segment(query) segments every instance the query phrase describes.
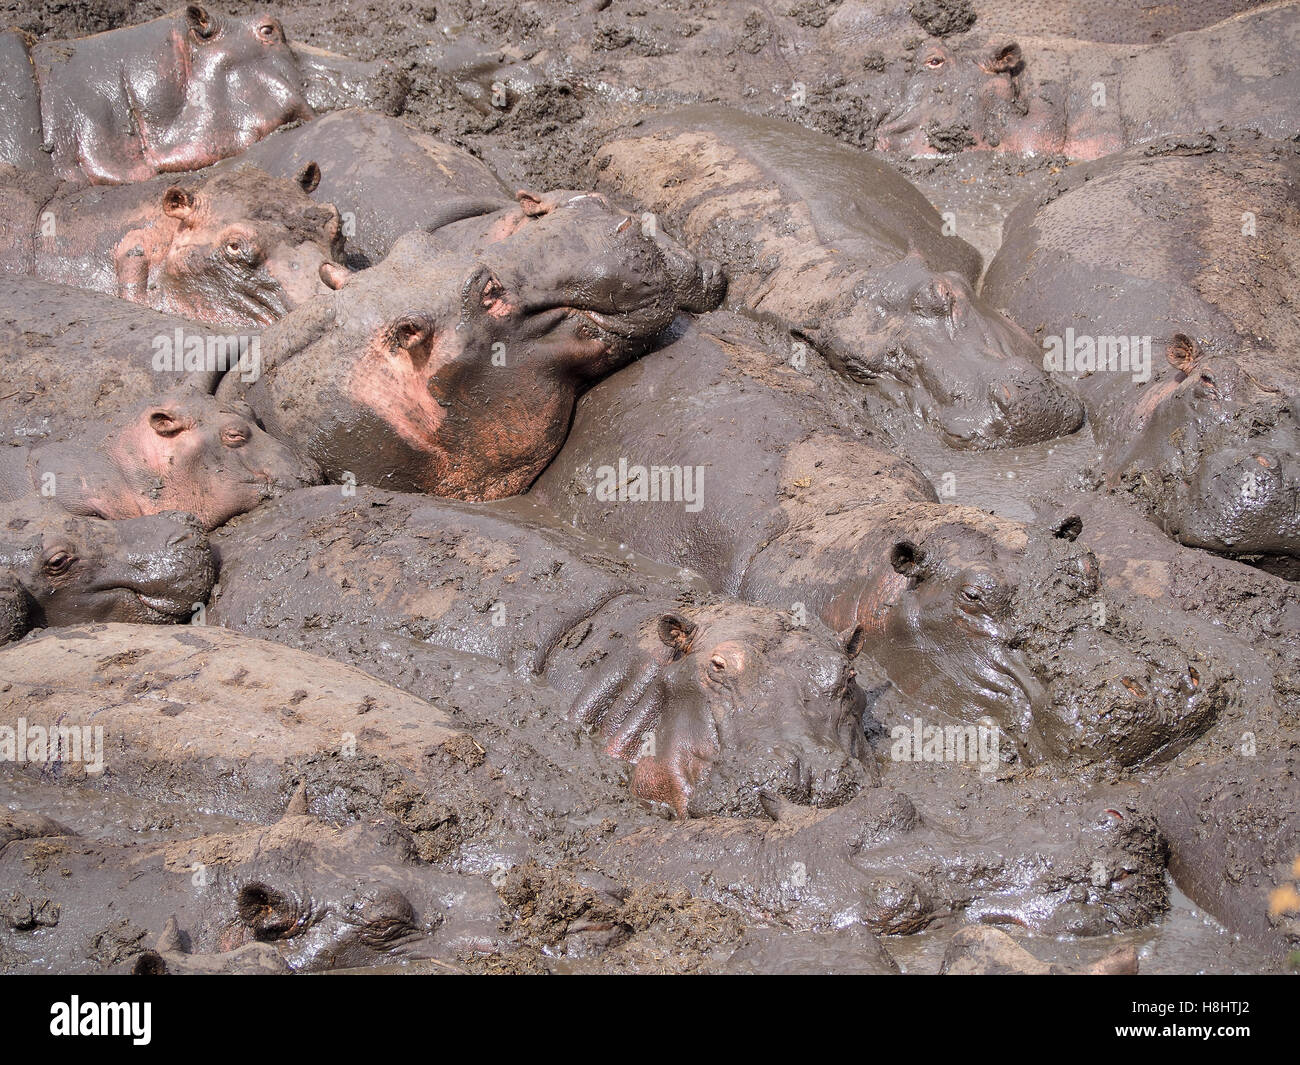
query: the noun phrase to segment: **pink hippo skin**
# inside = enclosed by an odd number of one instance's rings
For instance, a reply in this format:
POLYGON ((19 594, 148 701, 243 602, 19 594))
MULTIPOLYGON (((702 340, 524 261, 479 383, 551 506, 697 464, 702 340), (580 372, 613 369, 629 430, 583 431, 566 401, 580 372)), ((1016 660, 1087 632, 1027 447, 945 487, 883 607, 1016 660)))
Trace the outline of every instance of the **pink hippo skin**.
POLYGON ((193 3, 184 9, 149 22, 69 42, 42 42, 29 49, 40 103, 41 124, 56 176, 100 185, 141 181, 159 173, 199 169, 239 152, 280 126, 314 116, 304 93, 302 73, 278 21, 268 15, 228 19, 193 3))

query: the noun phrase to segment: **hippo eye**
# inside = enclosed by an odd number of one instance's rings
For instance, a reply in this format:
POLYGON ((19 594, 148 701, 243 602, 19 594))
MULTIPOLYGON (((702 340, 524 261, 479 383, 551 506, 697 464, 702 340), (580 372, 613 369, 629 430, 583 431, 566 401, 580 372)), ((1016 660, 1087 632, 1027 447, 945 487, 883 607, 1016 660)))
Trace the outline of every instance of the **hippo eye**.
POLYGON ((247 238, 240 236, 231 236, 226 238, 222 246, 222 252, 226 259, 232 263, 247 266, 256 266, 261 258, 255 245, 247 238))
POLYGON ((229 448, 239 448, 248 442, 250 435, 246 427, 235 425, 224 427, 221 434, 222 443, 229 448))
POLYGON ((275 42, 280 36, 280 28, 278 24, 270 19, 259 24, 257 28, 257 34, 263 40, 269 42, 275 42))
POLYGON ((938 54, 932 54, 924 61, 927 68, 934 69, 938 69, 942 67, 945 61, 943 56, 938 54))
POLYGON ((1219 391, 1214 378, 1209 373, 1201 372, 1194 388, 1195 395, 1199 397, 1214 400, 1219 398, 1219 391))
POLYGON ((61 550, 53 553, 44 560, 44 569, 47 574, 55 576, 62 574, 68 570, 75 560, 75 555, 65 550, 61 550))
POLYGON ((983 602, 984 594, 983 589, 975 585, 966 585, 961 590, 960 594, 963 601, 970 604, 979 604, 983 602))

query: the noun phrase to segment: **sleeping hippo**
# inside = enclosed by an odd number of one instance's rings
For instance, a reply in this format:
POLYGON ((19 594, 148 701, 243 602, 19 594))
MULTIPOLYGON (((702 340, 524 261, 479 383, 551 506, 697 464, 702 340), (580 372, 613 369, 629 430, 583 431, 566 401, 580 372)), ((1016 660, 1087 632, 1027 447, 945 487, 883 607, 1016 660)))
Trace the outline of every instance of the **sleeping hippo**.
POLYGON ((965 241, 946 234, 940 215, 909 182, 883 162, 786 123, 712 109, 691 109, 666 119, 647 123, 600 147, 594 164, 598 187, 635 201, 671 222, 689 243, 718 258, 728 275, 731 304, 751 315, 777 323, 810 342, 841 373, 931 426, 950 448, 981 449, 1021 445, 1075 432, 1084 421, 1080 403, 1036 366, 1037 349, 1028 336, 981 300, 973 290, 981 266, 979 254, 965 241))
POLYGON ((1181 625, 1142 615, 1140 621, 1100 585, 1097 559, 1079 544, 1068 515, 1053 526, 1029 526, 971 507, 941 502, 915 466, 853 438, 852 403, 837 377, 812 363, 802 371, 775 361, 746 320, 715 313, 676 333, 673 342, 620 372, 582 397, 567 443, 530 492, 575 526, 664 562, 697 571, 718 592, 818 617, 846 639, 856 639, 894 685, 918 706, 971 722, 989 714, 1018 745, 1022 760, 1133 764, 1180 748, 1210 725, 1226 700, 1228 675, 1181 634, 1181 625), (672 493, 689 476, 696 487, 692 496, 672 493))
POLYGON ((0 506, 0 641, 16 638, 31 628, 65 626, 95 621, 117 621, 155 624, 187 620, 208 598, 215 580, 215 565, 205 533, 191 515, 165 511, 116 523, 75 516, 33 499, 0 506))
POLYGON ((160 173, 196 170, 239 152, 281 125, 312 118, 298 63, 277 20, 267 15, 230 19, 194 3, 160 19, 72 41, 27 44, 15 34, 6 34, 0 52, 22 62, 8 73, 0 136, 3 161, 25 168, 40 166, 40 155, 49 152, 43 167, 61 179, 117 184, 144 180, 160 173), (40 126, 33 129, 32 117, 39 112, 40 126))
POLYGON ((1299 362, 1300 318, 1282 295, 1300 286, 1291 246, 1300 230, 1294 207, 1300 192, 1300 152, 1248 134, 1160 140, 1060 175, 1042 201, 1026 201, 1008 218, 1003 247, 989 268, 983 293, 1039 339, 1041 364, 1081 396, 1106 454, 1104 473, 1107 481, 1139 502, 1180 542, 1253 561, 1288 576, 1300 574, 1300 517, 1295 504, 1300 488, 1299 362), (1115 232, 1133 235, 1116 243, 1115 232))
POLYGON ((763 787, 817 805, 842 801, 871 779, 871 767, 860 762, 862 698, 842 644, 814 620, 805 628, 792 627, 780 612, 710 597, 658 567, 645 568, 556 522, 546 510, 523 501, 470 505, 359 488, 349 495, 327 486, 295 492, 228 526, 217 539, 223 578, 208 612, 208 621, 251 634, 300 629, 365 631, 414 648, 408 641, 472 652, 526 678, 539 678, 565 695, 571 720, 598 736, 609 755, 635 766, 630 787, 643 800, 683 817, 721 810, 752 814, 763 787))
MULTIPOLYGON (((318 166, 309 162, 289 181, 248 166, 182 183, 164 177, 127 186, 72 188, 28 204, 27 240, 8 239, 0 267, 11 273, 33 274, 44 280, 107 293, 193 320, 233 327, 267 324, 317 293, 340 287, 346 278, 339 214, 331 204, 314 202, 309 195, 321 180, 318 166)), ((4 231, 16 237, 24 219, 9 218, 4 231)), ((14 174, 13 183, 25 185, 26 175, 14 174)))
POLYGON ((265 335, 262 356, 268 369, 252 384, 242 375, 226 375, 221 395, 244 395, 272 432, 321 465, 325 477, 465 499, 494 499, 523 491, 560 448, 579 391, 638 356, 683 306, 703 306, 704 295, 721 296, 718 282, 704 282, 705 266, 643 232, 630 217, 593 198, 540 217, 467 255, 445 249, 437 234, 412 233, 401 239, 382 264, 354 275, 343 290, 316 298, 282 320, 265 335))
POLYGON ((182 387, 138 407, 130 418, 99 433, 73 442, 26 448, 7 448, 0 457, 0 499, 37 499, 70 514, 120 520, 171 510, 190 511, 208 530, 284 490, 319 482, 319 472, 261 429, 249 408, 235 400, 223 402, 197 389, 182 387))

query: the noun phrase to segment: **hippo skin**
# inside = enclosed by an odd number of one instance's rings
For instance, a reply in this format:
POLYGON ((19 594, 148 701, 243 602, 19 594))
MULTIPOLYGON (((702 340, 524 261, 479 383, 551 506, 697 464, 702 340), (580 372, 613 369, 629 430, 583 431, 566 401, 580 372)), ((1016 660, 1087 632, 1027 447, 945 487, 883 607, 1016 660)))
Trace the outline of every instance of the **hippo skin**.
POLYGON ((633 764, 632 793, 681 816, 724 810, 752 814, 763 787, 816 804, 841 802, 871 778, 872 765, 860 763, 862 698, 843 645, 815 621, 800 630, 774 609, 747 606, 703 595, 693 586, 608 555, 610 548, 562 526, 544 509, 523 501, 470 505, 357 488, 351 496, 328 486, 291 493, 230 525, 217 539, 223 578, 208 612, 209 621, 251 634, 301 628, 308 617, 316 629, 364 622, 392 636, 477 654, 525 677, 541 678, 570 700, 569 718, 599 736, 611 756, 633 764))
MULTIPOLYGON (((269 323, 314 295, 342 285, 346 278, 339 215, 332 205, 309 198, 321 178, 319 168, 308 162, 292 180, 279 179, 250 166, 180 184, 166 177, 124 186, 92 187, 66 186, 54 197, 27 197, 0 226, 5 237, 0 270, 123 297, 163 312, 212 324, 240 327, 269 323)), ((18 193, 27 186, 27 174, 14 172, 10 180, 18 193)), ((17 198, 7 190, 0 195, 6 206, 17 198)))
POLYGON ((179 509, 194 514, 208 530, 284 491, 320 481, 319 471, 261 429, 248 406, 237 401, 221 401, 195 388, 181 387, 137 408, 129 418, 82 440, 27 448, 9 448, 0 454, 0 502, 36 497, 71 514, 118 520, 179 509))
POLYGON ((207 601, 215 581, 216 566, 204 531, 191 515, 167 511, 117 522, 75 517, 43 502, 33 499, 0 507, 0 643, 18 638, 30 629, 109 621, 159 624, 186 620, 207 601))
POLYGON ((857 629, 864 650, 899 689, 921 705, 972 723, 987 713, 1012 737, 1025 761, 1132 763, 1169 755, 1205 730, 1225 703, 1230 675, 1156 615, 1136 620, 1101 584, 1097 558, 1073 540, 1079 529, 1066 519, 1053 526, 1030 526, 966 506, 942 503, 917 469, 852 437, 851 404, 836 376, 812 362, 802 371, 775 361, 745 320, 715 312, 676 332, 671 343, 610 378, 582 398, 566 445, 529 493, 576 527, 668 563, 698 571, 717 592, 814 615, 845 636, 857 629), (599 486, 622 461, 630 468, 697 468, 702 505, 611 498, 599 486), (1106 624, 1095 622, 1104 604, 1106 624))
POLYGON ((1133 372, 1063 368, 1058 375, 1081 395, 1105 454, 1105 479, 1140 503, 1175 538, 1184 544, 1246 559, 1288 576, 1300 575, 1300 458, 1297 398, 1300 394, 1300 319, 1282 296, 1300 286, 1300 270, 1290 249, 1300 231, 1300 156, 1295 147, 1244 135, 1164 139, 1061 174, 1041 200, 1025 202, 1007 219, 1004 244, 989 269, 983 292, 1047 346, 1051 337, 1150 337, 1150 380, 1142 383, 1133 372), (1115 231, 1131 235, 1117 243, 1115 231))
POLYGON ((598 149, 594 169, 597 187, 635 201, 669 221, 688 242, 718 259, 728 275, 730 304, 760 318, 776 322, 812 343, 839 372, 927 422, 951 448, 980 449, 1021 445, 1075 432, 1084 421, 1081 405, 1033 364, 1038 351, 1029 337, 986 304, 973 291, 981 266, 979 254, 965 240, 943 234, 940 216, 919 191, 885 163, 787 123, 697 107, 638 127, 598 149))
POLYGON ((313 117, 304 92, 303 75, 278 21, 268 16, 230 19, 193 4, 156 20, 72 41, 29 44, 18 34, 8 32, 0 42, 0 54, 13 63, 0 86, 0 160, 25 169, 45 169, 61 179, 116 184, 145 180, 159 173, 196 170, 238 153, 279 126, 313 117))
POLYGON ((252 383, 228 374, 219 394, 244 396, 271 432, 319 464, 327 478, 473 500, 501 498, 524 490, 561 446, 578 392, 638 356, 683 307, 703 309, 722 297, 721 275, 674 245, 662 243, 600 197, 564 196, 564 210, 541 204, 534 213, 531 194, 504 216, 510 229, 483 236, 471 255, 447 249, 438 234, 413 233, 401 238, 383 263, 354 275, 341 291, 318 297, 278 322, 263 336, 264 373, 252 383))

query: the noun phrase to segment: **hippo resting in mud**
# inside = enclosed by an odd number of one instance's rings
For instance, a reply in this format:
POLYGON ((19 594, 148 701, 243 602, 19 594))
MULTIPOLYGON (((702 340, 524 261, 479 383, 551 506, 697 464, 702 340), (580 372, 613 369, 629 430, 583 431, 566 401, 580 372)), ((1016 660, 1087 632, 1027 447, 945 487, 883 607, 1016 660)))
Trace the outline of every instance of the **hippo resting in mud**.
POLYGON ((813 361, 802 371, 773 361, 744 319, 716 313, 675 334, 673 341, 584 395, 567 442, 530 493, 582 530, 701 574, 717 592, 818 617, 843 635, 856 631, 865 651, 911 701, 962 721, 991 715, 1028 761, 1133 763, 1174 752, 1209 726, 1227 698, 1229 675, 1150 608, 1135 614, 1118 594, 1100 587, 1097 559, 1077 542, 1078 524, 1064 518, 1054 527, 1027 526, 971 507, 940 503, 919 470, 850 437, 853 401, 837 377, 813 361), (677 483, 691 487, 689 497, 673 491, 677 483))
POLYGON ((29 448, 11 447, 0 450, 0 505, 13 500, 34 499, 70 514, 117 520, 176 510, 191 512, 209 530, 282 491, 320 482, 317 470, 263 431, 247 406, 236 401, 223 402, 197 389, 182 387, 139 406, 129 419, 77 441, 29 448))
POLYGON ((180 183, 166 177, 120 187, 66 187, 52 197, 28 189, 27 175, 16 172, 0 195, 6 215, 1 225, 0 270, 114 295, 192 320, 235 327, 268 324, 313 295, 340 287, 346 279, 339 214, 331 204, 314 202, 309 195, 321 180, 318 166, 309 162, 289 181, 248 166, 180 183))
POLYGON ((862 697, 843 645, 815 620, 801 629, 778 611, 708 597, 692 585, 610 554, 612 548, 558 524, 546 510, 521 500, 474 506, 358 488, 352 496, 328 486, 292 493, 231 525, 220 534, 221 587, 208 612, 209 621, 255 635, 304 629, 360 629, 481 655, 526 678, 540 678, 566 696, 572 720, 599 736, 611 756, 635 765, 631 788, 637 796, 681 816, 720 811, 753 814, 762 788, 818 805, 842 802, 873 778, 874 765, 860 762, 862 697))
POLYGON ((1063 173, 1040 202, 1025 202, 1006 220, 1004 245, 990 267, 983 292, 1035 336, 1042 348, 1041 361, 1082 397, 1105 453, 1105 480, 1142 504, 1181 543, 1250 560, 1287 576, 1300 576, 1300 427, 1298 423, 1300 318, 1285 295, 1300 288, 1300 271, 1290 250, 1300 232, 1300 156, 1295 147, 1244 134, 1164 140, 1063 173))
MULTIPOLYGON (((1060 37, 1026 37, 1033 27, 986 33, 981 28, 955 42, 929 41, 904 61, 883 69, 880 78, 887 102, 875 131, 875 149, 891 155, 921 157, 972 149, 1037 154, 1059 153, 1075 159, 1095 159, 1157 136, 1231 128, 1252 129, 1283 140, 1300 132, 1300 75, 1293 58, 1300 46, 1300 6, 1279 2, 1237 15, 1215 25, 1179 34, 1145 47, 1060 37)), ((851 20, 862 5, 847 5, 827 24, 826 33, 840 33, 841 47, 852 53, 879 45, 872 41, 852 41, 851 20)))
POLYGON ((184 621, 207 600, 214 583, 216 569, 204 531, 190 514, 167 512, 115 522, 76 517, 33 499, 16 504, 0 504, 0 643, 21 637, 30 629, 103 621, 158 623, 184 621))
POLYGON ((481 235, 468 254, 445 248, 438 234, 412 233, 401 239, 382 264, 353 275, 343 290, 314 298, 265 333, 261 356, 267 369, 251 384, 243 373, 223 378, 219 394, 246 398, 271 432, 320 465, 327 478, 468 499, 492 499, 522 492, 559 450, 579 391, 637 357, 682 308, 705 310, 721 299, 723 282, 717 270, 643 230, 629 215, 610 209, 602 197, 565 193, 558 203, 525 195, 511 210, 482 219, 502 227, 481 235))
POLYGON ((30 44, 15 31, 0 35, 0 54, 6 69, 0 80, 0 160, 24 169, 51 171, 60 178, 115 185, 144 180, 160 173, 196 170, 238 153, 279 126, 313 117, 305 95, 302 72, 277 20, 268 16, 230 19, 195 4, 153 21, 73 41, 30 44))
POLYGON ((651 120, 601 146, 595 158, 596 186, 662 215, 690 245, 716 257, 728 273, 730 305, 782 326, 810 342, 843 375, 873 391, 910 417, 921 417, 951 448, 980 449, 1022 445, 1074 432, 1084 421, 1079 401, 1040 371, 1035 343, 973 293, 981 264, 976 250, 958 237, 945 235, 940 216, 915 187, 887 165, 826 138, 786 123, 715 109, 694 108, 662 120, 651 120))

